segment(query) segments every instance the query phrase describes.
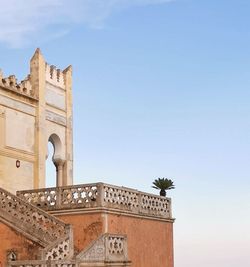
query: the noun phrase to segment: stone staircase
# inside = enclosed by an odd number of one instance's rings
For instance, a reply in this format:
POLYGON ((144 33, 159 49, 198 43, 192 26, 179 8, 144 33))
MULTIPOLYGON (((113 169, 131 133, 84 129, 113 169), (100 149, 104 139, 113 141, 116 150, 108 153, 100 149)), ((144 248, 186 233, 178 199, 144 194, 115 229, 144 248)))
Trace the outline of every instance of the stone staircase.
POLYGON ((63 222, 50 214, 31 204, 27 201, 19 197, 12 194, 4 189, 0 188, 0 221, 40 245, 41 248, 38 260, 30 260, 20 261, 16 260, 8 262, 8 267, 84 267, 107 267, 111 266, 118 267, 126 267, 131 265, 131 263, 128 259, 127 250, 127 239, 125 235, 115 235, 106 233, 102 235, 96 240, 92 242, 89 246, 77 255, 74 257, 73 240, 73 233, 70 225, 63 222))
POLYGON ((94 241, 84 250, 77 255, 74 259, 68 260, 51 260, 29 261, 16 261, 10 262, 8 267, 127 267, 131 266, 131 261, 128 260, 127 249, 127 243, 126 236, 122 235, 102 234, 98 239, 94 241))
POLYGON ((51 215, 5 190, 0 187, 0 220, 31 240, 37 243, 41 246, 40 255, 38 255, 39 260, 46 261, 71 259, 73 255, 73 238, 71 226, 63 222, 51 215))

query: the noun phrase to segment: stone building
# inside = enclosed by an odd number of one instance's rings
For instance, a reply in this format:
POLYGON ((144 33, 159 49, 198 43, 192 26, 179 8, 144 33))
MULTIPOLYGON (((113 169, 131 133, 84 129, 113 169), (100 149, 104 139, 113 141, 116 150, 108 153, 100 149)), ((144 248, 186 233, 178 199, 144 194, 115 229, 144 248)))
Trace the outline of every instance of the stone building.
POLYGON ((0 267, 43 267, 47 266, 66 267, 128 266, 137 267, 173 267, 173 219, 171 213, 171 199, 142 192, 133 189, 101 183, 73 185, 72 106, 72 70, 71 66, 62 71, 53 66, 46 63, 38 48, 30 62, 30 73, 25 80, 18 83, 14 75, 5 78, 0 72, 0 241, 0 267), (45 188, 47 148, 49 140, 54 146, 53 161, 56 167, 57 175, 57 186, 53 188, 45 188))

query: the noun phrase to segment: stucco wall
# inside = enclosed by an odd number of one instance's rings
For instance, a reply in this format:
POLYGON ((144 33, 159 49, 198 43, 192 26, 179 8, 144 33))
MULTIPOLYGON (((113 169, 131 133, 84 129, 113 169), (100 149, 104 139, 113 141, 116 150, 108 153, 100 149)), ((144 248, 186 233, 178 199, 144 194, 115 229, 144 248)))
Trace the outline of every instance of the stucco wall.
POLYGON ((35 117, 16 110, 11 110, 13 109, 6 108, 5 113, 5 145, 8 147, 30 153, 34 153, 35 133, 35 117))
POLYGON ((34 150, 35 140, 34 136, 35 130, 35 118, 33 113, 34 109, 30 105, 23 103, 18 103, 21 105, 17 105, 18 102, 10 98, 9 99, 0 94, 0 102, 4 100, 8 99, 9 108, 0 104, 0 186, 13 193, 18 189, 22 190, 33 188, 34 162, 35 161, 34 154, 34 150), (20 160, 20 167, 16 168, 16 161, 20 160))
POLYGON ((46 98, 46 103, 62 110, 65 110, 66 108, 66 101, 65 90, 63 90, 60 88, 61 87, 55 86, 47 82, 46 85, 46 93, 45 100, 46 98))
POLYGON ((74 235, 75 247, 79 251, 85 248, 91 241, 96 239, 101 234, 107 232, 113 234, 126 234, 128 239, 128 251, 129 259, 132 260, 132 267, 173 267, 173 222, 155 220, 144 217, 135 217, 123 215, 100 213, 101 212, 93 214, 83 214, 71 215, 70 213, 67 215, 56 215, 62 220, 73 225, 74 235))
POLYGON ((30 73, 23 83, 18 84, 14 75, 5 78, 0 72, 0 176, 0 186, 14 193, 18 190, 41 188, 45 187, 46 173, 46 160, 48 139, 52 134, 57 135, 60 140, 60 149, 56 149, 56 160, 59 167, 58 178, 58 185, 69 185, 73 183, 73 158, 72 125, 72 68, 69 67, 62 71, 53 66, 46 63, 39 49, 37 49, 30 62, 30 73), (21 161, 21 167, 17 170, 15 166, 16 159, 21 161))
POLYGON ((16 158, 12 158, 7 156, 1 156, 0 154, 0 187, 4 188, 9 191, 13 193, 15 193, 16 189, 25 190, 30 189, 31 186, 33 186, 33 163, 27 161, 21 160, 20 162, 20 166, 18 169, 16 166, 16 158))
POLYGON ((37 259, 39 247, 40 246, 30 241, 23 236, 12 229, 8 226, 0 222, 0 267, 4 267, 6 266, 7 254, 9 250, 15 250, 17 254, 17 258, 18 260, 37 259))
POLYGON ((108 215, 108 232, 112 233, 123 234, 125 233, 127 235, 128 249, 129 256, 132 261, 132 267, 173 267, 173 224, 169 222, 145 219, 140 218, 116 215, 108 215))
POLYGON ((79 252, 85 248, 93 241, 97 239, 104 231, 103 225, 103 221, 100 213, 96 214, 91 214, 85 215, 87 214, 67 215, 59 215, 61 216, 56 215, 57 217, 65 222, 70 224, 73 226, 74 246, 76 252, 79 252))

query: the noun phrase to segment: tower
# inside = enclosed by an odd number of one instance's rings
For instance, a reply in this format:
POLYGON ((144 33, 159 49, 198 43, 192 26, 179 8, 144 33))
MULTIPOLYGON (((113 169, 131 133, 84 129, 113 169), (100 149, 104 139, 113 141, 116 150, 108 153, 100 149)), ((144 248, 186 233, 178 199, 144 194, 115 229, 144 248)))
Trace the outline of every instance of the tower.
POLYGON ((14 75, 4 78, 2 73, 0 73, 0 186, 12 192, 24 189, 33 189, 45 187, 46 173, 46 163, 48 142, 50 141, 54 147, 53 161, 56 167, 57 173, 56 182, 58 186, 73 184, 73 153, 72 130, 72 70, 71 65, 62 71, 54 66, 46 63, 40 49, 37 49, 34 54, 30 62, 30 73, 25 80, 18 84, 14 75))

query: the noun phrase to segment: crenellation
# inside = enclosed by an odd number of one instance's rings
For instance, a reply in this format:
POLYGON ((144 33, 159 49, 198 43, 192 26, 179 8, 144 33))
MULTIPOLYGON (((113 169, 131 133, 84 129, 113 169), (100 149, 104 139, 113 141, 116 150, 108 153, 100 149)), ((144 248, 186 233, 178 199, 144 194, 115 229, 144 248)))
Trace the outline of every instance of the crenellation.
POLYGON ((9 82, 9 86, 12 87, 16 87, 17 85, 17 79, 15 75, 10 75, 8 78, 9 82))
POLYGON ((20 88, 24 94, 27 94, 33 97, 34 97, 34 90, 33 92, 30 80, 30 77, 28 76, 25 80, 21 81, 20 85, 19 83, 20 88))
POLYGON ((0 86, 4 88, 18 93, 29 97, 30 97, 38 99, 37 98, 35 94, 33 89, 32 91, 32 87, 30 79, 30 75, 29 75, 23 80, 19 83, 18 84, 17 79, 15 75, 11 75, 7 77, 4 77, 3 73, 0 69, 0 86))
POLYGON ((47 62, 46 64, 46 81, 58 87, 65 89, 65 84, 63 72, 61 69, 57 69, 56 66, 52 65, 49 65, 47 62))

